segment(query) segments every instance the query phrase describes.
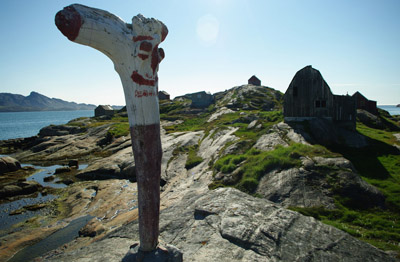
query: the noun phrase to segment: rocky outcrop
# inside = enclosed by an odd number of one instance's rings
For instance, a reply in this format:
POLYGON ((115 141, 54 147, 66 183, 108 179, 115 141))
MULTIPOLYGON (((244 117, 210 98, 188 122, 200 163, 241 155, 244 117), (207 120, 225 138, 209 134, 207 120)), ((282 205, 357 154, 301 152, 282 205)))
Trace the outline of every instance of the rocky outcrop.
POLYGON ((359 109, 357 109, 357 119, 361 122, 367 126, 378 129, 385 129, 393 131, 399 131, 400 129, 399 127, 382 117, 382 115, 388 118, 390 118, 390 114, 384 110, 380 110, 378 115, 375 115, 365 110, 359 109))
POLYGON ((72 134, 77 134, 82 133, 86 131, 86 128, 76 127, 78 126, 59 125, 51 125, 41 129, 39 132, 39 136, 43 137, 48 136, 62 136, 72 134))
POLYGON ((76 177, 85 180, 97 180, 117 178, 124 179, 128 179, 132 181, 136 181, 136 176, 134 160, 132 150, 131 148, 126 148, 117 152, 117 153, 105 158, 97 160, 91 163, 88 167, 77 173, 76 177))
MULTIPOLYGON (((396 139, 396 140, 400 142, 400 133, 395 133, 397 134, 393 134, 393 135, 396 139)), ((395 147, 399 150, 400 150, 400 145, 394 144, 395 147)))
POLYGON ((61 133, 38 138, 35 144, 27 150, 21 152, 17 152, 15 155, 20 161, 27 162, 49 162, 69 159, 73 159, 90 156, 91 154, 102 150, 102 141, 107 137, 107 133, 111 125, 112 124, 106 124, 101 126, 90 128, 84 133, 78 132, 78 134, 64 134, 64 128, 56 128, 55 130, 61 129, 61 133))
POLYGON ((313 141, 308 134, 300 130, 296 130, 286 123, 280 122, 272 127, 267 134, 265 134, 258 138, 257 143, 253 146, 257 149, 264 151, 270 151, 274 149, 279 145, 287 147, 291 143, 299 143, 309 145, 308 141, 313 141))
POLYGON ((0 199, 17 196, 24 195, 28 195, 36 192, 40 190, 42 187, 38 182, 34 181, 23 181, 25 182, 20 182, 12 183, 5 185, 0 189, 0 199))
POLYGON ((335 158, 329 158, 315 157, 313 158, 302 158, 303 166, 299 168, 296 167, 283 170, 275 170, 266 174, 260 181, 256 192, 266 198, 276 203, 279 203, 286 207, 294 206, 299 207, 324 207, 328 209, 335 208, 334 196, 339 195, 344 198, 348 199, 346 204, 353 207, 361 208, 384 207, 385 199, 384 195, 376 188, 360 178, 349 161, 341 157, 335 158))
POLYGON ((227 91, 216 94, 215 95, 218 105, 227 107, 231 109, 241 109, 248 110, 261 109, 267 111, 273 110, 279 108, 281 108, 282 104, 283 95, 281 92, 265 86, 243 85, 241 86, 235 87, 227 91))
POLYGON ((21 165, 19 161, 11 157, 1 157, 0 160, 0 175, 4 173, 16 171, 20 169, 21 167, 21 165))
MULTIPOLYGON (((257 194, 269 200, 287 207, 322 207, 330 209, 336 208, 335 203, 335 196, 340 196, 348 199, 346 204, 350 206, 359 208, 384 207, 385 197, 378 189, 361 179, 351 162, 342 157, 305 157, 297 156, 301 158, 302 165, 298 167, 292 167, 288 169, 276 168, 263 174, 256 190, 257 194)), ((314 141, 305 131, 300 128, 291 126, 282 122, 271 127, 268 133, 259 137, 253 148, 263 151, 271 151, 280 146, 286 147, 294 143, 298 143, 310 145, 307 141, 314 141)), ((219 172, 214 175, 214 181, 218 181, 225 185, 234 185, 240 181, 240 167, 227 174, 219 172)), ((230 145, 221 155, 230 154, 237 154, 238 148, 243 141, 230 145)))
POLYGON ((206 159, 214 158, 215 159, 219 153, 221 149, 225 146, 226 143, 232 142, 238 140, 238 138, 234 134, 238 129, 239 128, 235 128, 229 127, 231 128, 221 129, 223 130, 215 129, 210 131, 210 135, 205 138, 202 142, 199 149, 199 156, 206 159))
POLYGON ((217 119, 221 116, 225 114, 233 113, 234 111, 225 107, 221 107, 223 108, 219 108, 216 112, 211 115, 207 121, 207 122, 211 122, 217 119))
MULTIPOLYGON (((179 248, 185 261, 252 261, 364 261, 396 261, 387 254, 368 244, 360 241, 337 229, 321 223, 311 217, 306 217, 296 212, 287 210, 267 200, 252 197, 235 189, 222 188, 199 195, 192 192, 188 194, 177 204, 162 211, 160 221, 160 244, 169 243, 179 248)), ((86 257, 93 261, 121 261, 127 252, 130 245, 138 241, 138 221, 134 221, 118 229, 100 240, 93 243, 89 246, 61 253, 53 252, 43 257, 47 261, 83 261, 86 257)))

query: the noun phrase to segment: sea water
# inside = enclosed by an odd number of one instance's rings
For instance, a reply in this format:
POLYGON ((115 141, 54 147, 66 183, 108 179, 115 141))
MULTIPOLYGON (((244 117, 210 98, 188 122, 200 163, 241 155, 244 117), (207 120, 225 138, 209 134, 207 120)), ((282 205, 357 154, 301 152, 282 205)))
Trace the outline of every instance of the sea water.
POLYGON ((400 115, 400 107, 396 107, 395 105, 379 105, 378 108, 380 108, 389 112, 389 114, 393 116, 394 115, 400 115))
POLYGON ((41 128, 51 125, 57 125, 64 124, 68 122, 73 119, 81 117, 90 117, 94 116, 94 110, 79 110, 75 111, 50 111, 28 112, 0 112, 0 140, 4 140, 16 138, 20 138, 29 137, 37 135, 41 128))

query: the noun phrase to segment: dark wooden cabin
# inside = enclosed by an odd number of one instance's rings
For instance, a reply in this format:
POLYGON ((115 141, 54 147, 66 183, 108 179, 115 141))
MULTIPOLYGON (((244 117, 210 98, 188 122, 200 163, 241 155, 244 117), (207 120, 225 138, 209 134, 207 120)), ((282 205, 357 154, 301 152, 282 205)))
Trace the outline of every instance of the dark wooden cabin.
POLYGON ((114 111, 112 107, 108 105, 100 105, 96 108, 95 109, 95 117, 106 116, 112 116, 114 115, 114 111))
POLYGON ((309 66, 307 66, 296 73, 287 90, 284 96, 284 113, 285 121, 300 121, 312 118, 326 118, 338 122, 340 122, 355 129, 355 118, 356 114, 354 97, 348 96, 341 96, 335 95, 331 92, 330 88, 319 71, 309 66))
POLYGON ((191 107, 196 108, 205 108, 212 104, 214 101, 214 96, 209 93, 205 92, 206 91, 202 91, 200 92, 189 94, 187 94, 184 96, 192 100, 191 107))
POLYGON ((159 90, 158 95, 159 100, 170 100, 170 95, 165 91, 160 91, 159 90))
POLYGON ((252 77, 248 79, 248 84, 251 84, 257 86, 261 86, 261 80, 256 77, 254 74, 252 77))
POLYGON ((372 100, 369 100, 359 92, 358 91, 354 93, 353 96, 355 98, 356 102, 357 109, 362 109, 367 111, 375 115, 378 113, 377 106, 377 102, 372 100))

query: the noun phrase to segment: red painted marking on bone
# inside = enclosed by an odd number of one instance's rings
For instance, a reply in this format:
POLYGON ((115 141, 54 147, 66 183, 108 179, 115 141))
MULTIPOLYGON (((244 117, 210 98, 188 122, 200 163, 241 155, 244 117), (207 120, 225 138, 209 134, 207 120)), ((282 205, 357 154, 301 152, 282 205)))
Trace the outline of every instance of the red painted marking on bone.
POLYGON ((155 81, 150 79, 146 79, 136 71, 133 71, 132 76, 131 74, 131 79, 136 83, 140 85, 154 86, 155 85, 155 81))
POLYGON ((142 90, 144 91, 136 90, 135 91, 135 97, 142 98, 142 97, 146 97, 157 96, 155 95, 157 94, 152 91, 142 90))
POLYGON ((142 97, 142 95, 141 91, 135 90, 135 97, 140 97, 138 98, 142 97))
POLYGON ((158 46, 157 44, 153 50, 152 54, 151 67, 153 71, 153 74, 155 74, 155 72, 160 62, 164 59, 165 55, 164 50, 162 48, 158 48, 158 46))
POLYGON ((149 55, 142 54, 138 54, 138 57, 142 59, 142 60, 146 60, 149 56, 149 55))
POLYGON ((158 49, 158 45, 156 45, 153 50, 152 55, 151 63, 151 67, 153 71, 153 74, 155 74, 155 72, 159 63, 160 63, 160 61, 158 49))
POLYGON ((80 28, 82 24, 82 19, 80 15, 73 6, 70 6, 66 7, 57 13, 55 17, 55 22, 57 27, 62 33, 65 36, 70 40, 73 41, 76 39, 79 34, 80 28))
POLYGON ((163 24, 162 23, 161 38, 161 42, 163 42, 168 34, 168 28, 163 24))
POLYGON ((150 36, 139 35, 135 37, 134 36, 132 40, 135 42, 147 40, 153 40, 154 38, 150 36))
POLYGON ((146 51, 149 52, 152 50, 152 44, 150 42, 144 41, 142 42, 141 42, 140 46, 140 50, 146 51))

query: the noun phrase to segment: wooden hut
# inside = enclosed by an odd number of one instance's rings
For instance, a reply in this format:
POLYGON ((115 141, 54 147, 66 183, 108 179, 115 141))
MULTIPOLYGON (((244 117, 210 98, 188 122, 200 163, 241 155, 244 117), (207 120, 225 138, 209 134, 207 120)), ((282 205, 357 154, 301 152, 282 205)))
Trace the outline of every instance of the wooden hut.
POLYGON ((372 100, 369 100, 359 92, 358 91, 354 93, 353 96, 355 98, 356 102, 357 109, 362 109, 367 111, 375 115, 378 113, 377 106, 377 102, 372 100))
POLYGON ((165 91, 160 91, 159 90, 158 95, 159 100, 170 100, 170 95, 165 91))
POLYGON ((254 85, 257 86, 261 86, 261 80, 259 79, 254 75, 252 77, 248 79, 248 84, 254 85))
POLYGON ((348 122, 350 127, 355 128, 355 118, 356 114, 355 109, 355 101, 353 97, 349 96, 341 96, 335 95, 331 92, 330 88, 319 71, 309 66, 307 66, 296 73, 287 90, 284 96, 284 113, 285 121, 300 121, 312 118, 326 118, 338 122, 348 122))
POLYGON ((196 108, 205 108, 212 104, 214 101, 214 96, 211 94, 204 91, 200 91, 202 92, 198 92, 190 94, 186 94, 184 97, 188 98, 192 100, 191 107, 196 108))
POLYGON ((114 111, 112 107, 108 105, 100 105, 96 108, 95 109, 95 117, 106 116, 112 116, 114 115, 114 111))

